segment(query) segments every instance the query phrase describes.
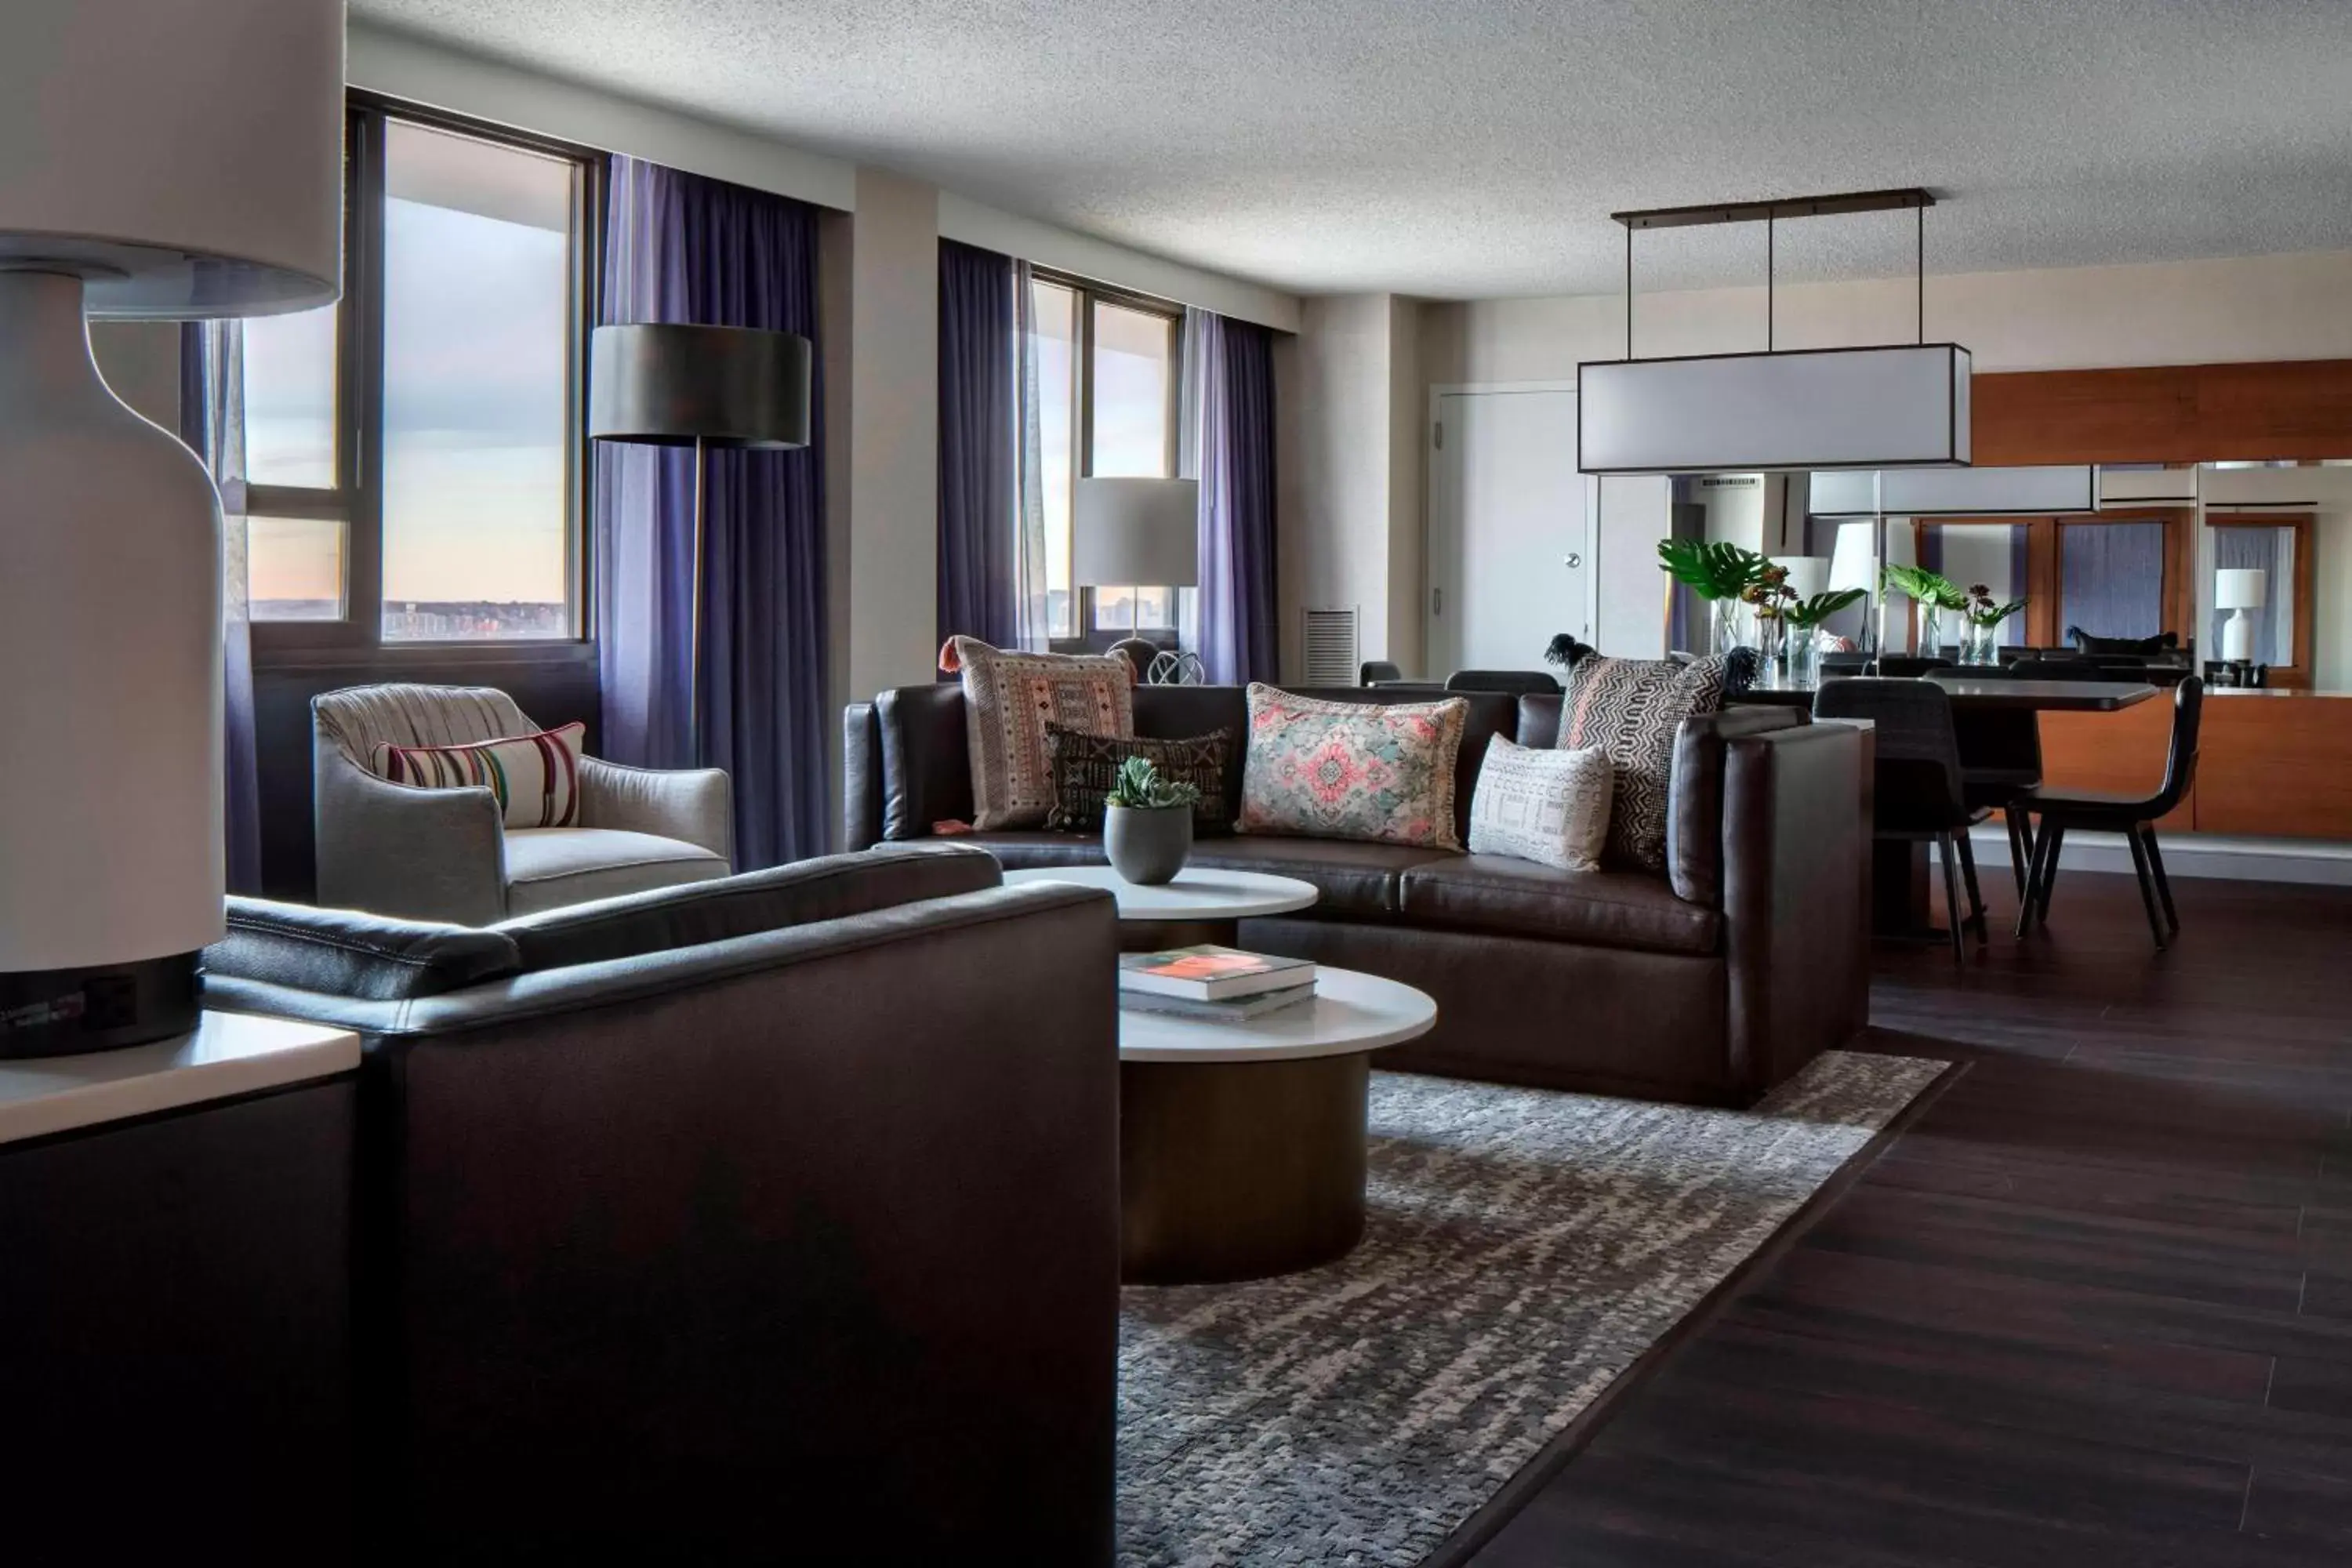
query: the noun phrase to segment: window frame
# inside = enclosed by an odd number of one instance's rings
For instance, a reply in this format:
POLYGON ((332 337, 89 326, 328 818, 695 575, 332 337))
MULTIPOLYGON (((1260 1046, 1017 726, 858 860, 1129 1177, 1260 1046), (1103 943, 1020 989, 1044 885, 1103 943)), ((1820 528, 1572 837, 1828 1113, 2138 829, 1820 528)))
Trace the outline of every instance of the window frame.
POLYGON ((585 416, 590 337, 599 319, 609 163, 602 152, 357 89, 346 89, 345 149, 344 281, 336 316, 336 484, 331 489, 248 483, 244 489, 243 515, 339 521, 344 529, 343 616, 336 620, 253 620, 250 630, 257 665, 409 662, 441 665, 480 658, 504 662, 575 663, 594 639, 591 553, 586 547, 593 450, 585 416), (383 634, 383 500, 384 235, 387 124, 393 121, 572 163, 576 169, 567 307, 573 323, 566 368, 565 573, 573 624, 565 637, 387 640, 383 634))
MULTIPOLYGON (((1069 511, 1073 534, 1076 527, 1075 489, 1077 480, 1094 475, 1096 310, 1103 304, 1163 319, 1168 322, 1170 377, 1164 435, 1164 470, 1170 477, 1177 473, 1181 442, 1181 381, 1185 308, 1177 302, 1042 267, 1031 268, 1032 279, 1071 290, 1076 299, 1073 383, 1076 400, 1069 511)), ((1177 626, 1096 627, 1094 587, 1071 584, 1072 635, 1049 641, 1055 652, 1103 652, 1119 641, 1137 635, 1172 647, 1177 638, 1177 626)), ((1161 584, 1133 584, 1137 587, 1166 587, 1171 620, 1175 618, 1177 589, 1161 584)), ((1075 537, 1066 542, 1075 560, 1075 537)))
MULTIPOLYGON (((2209 529, 2247 529, 2288 530, 2295 533, 2291 605, 2294 618, 2292 664, 2270 666, 2269 679, 2273 686, 2294 689, 2310 687, 2315 668, 2315 563, 2314 557, 2314 516, 2311 512, 2233 510, 2208 512, 2203 520, 2209 529)), ((2220 659, 2219 641, 2209 650, 2200 646, 2200 659, 2220 659)), ((2200 623, 2196 629, 2201 634, 2209 628, 2200 623)), ((2210 569, 2204 581, 2211 582, 2210 569)))

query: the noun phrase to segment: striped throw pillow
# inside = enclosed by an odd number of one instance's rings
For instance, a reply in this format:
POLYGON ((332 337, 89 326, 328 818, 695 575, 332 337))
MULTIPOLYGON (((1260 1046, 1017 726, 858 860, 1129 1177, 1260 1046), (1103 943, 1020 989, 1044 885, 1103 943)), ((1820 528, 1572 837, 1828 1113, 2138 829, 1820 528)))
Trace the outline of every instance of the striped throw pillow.
POLYGON ((373 771, 389 782, 424 788, 488 787, 498 798, 506 827, 514 828, 565 827, 577 826, 579 810, 578 779, 585 724, 576 721, 545 732, 458 745, 404 747, 378 743, 373 760, 373 771))

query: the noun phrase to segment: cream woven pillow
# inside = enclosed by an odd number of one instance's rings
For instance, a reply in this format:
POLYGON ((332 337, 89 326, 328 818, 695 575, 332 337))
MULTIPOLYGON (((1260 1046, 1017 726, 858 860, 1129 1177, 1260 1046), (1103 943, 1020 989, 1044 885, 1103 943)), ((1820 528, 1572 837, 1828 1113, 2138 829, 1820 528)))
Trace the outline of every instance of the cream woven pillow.
POLYGON ((1571 871, 1597 871, 1607 839, 1615 771, 1606 752, 1596 747, 1566 751, 1523 748, 1502 735, 1491 738, 1474 793, 1469 826, 1469 848, 1472 853, 1507 856, 1571 871))
POLYGON ((1125 739, 1133 737, 1131 667, 1123 656, 1083 657, 1006 652, 968 637, 952 638, 965 700, 975 827, 982 831, 1043 826, 1055 801, 1046 737, 1049 726, 1125 739))

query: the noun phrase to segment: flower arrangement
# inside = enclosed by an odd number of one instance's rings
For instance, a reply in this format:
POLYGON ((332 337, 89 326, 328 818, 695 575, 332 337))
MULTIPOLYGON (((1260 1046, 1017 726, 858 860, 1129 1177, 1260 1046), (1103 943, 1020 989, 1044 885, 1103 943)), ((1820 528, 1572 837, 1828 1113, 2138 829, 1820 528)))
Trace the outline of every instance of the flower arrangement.
POLYGON ((1765 559, 1753 581, 1743 586, 1738 595, 1741 601, 1750 605, 1759 621, 1780 619, 1797 598, 1796 591, 1787 585, 1788 570, 1765 559))
POLYGON ((1155 764, 1144 756, 1129 756, 1121 764, 1105 798, 1107 805, 1133 810, 1157 810, 1192 806, 1201 797, 1196 784, 1163 778, 1155 764))
POLYGON ((2025 607, 2027 600, 2022 597, 2004 603, 1996 602, 1988 584, 1974 584, 1967 589, 1962 610, 1969 625, 1985 627, 1995 627, 2025 607))

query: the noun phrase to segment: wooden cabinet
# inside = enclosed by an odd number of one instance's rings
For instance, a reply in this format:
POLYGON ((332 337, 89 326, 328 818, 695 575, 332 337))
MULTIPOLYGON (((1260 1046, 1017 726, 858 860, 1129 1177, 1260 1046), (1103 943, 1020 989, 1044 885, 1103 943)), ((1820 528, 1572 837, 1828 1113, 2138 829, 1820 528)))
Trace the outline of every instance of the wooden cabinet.
MULTIPOLYGON (((2197 783, 2186 804, 2159 825, 2167 829, 2235 836, 2352 839, 2352 696, 2266 690, 2209 692, 2204 705, 2197 783)), ((2052 788, 2152 795, 2163 774, 2172 714, 2171 702, 2157 699, 2115 714, 2044 713, 2041 719, 2045 778, 2052 788)))

